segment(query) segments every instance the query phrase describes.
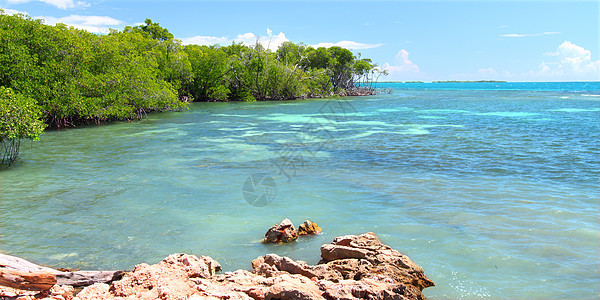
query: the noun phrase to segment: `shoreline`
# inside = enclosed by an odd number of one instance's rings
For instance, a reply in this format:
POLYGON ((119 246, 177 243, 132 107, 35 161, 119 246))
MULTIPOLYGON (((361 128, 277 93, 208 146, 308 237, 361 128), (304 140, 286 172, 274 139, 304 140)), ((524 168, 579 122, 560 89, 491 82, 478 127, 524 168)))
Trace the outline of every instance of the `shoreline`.
POLYGON ((113 299, 329 299, 351 298, 366 299, 392 298, 425 299, 422 293, 423 289, 435 284, 425 276, 423 269, 403 254, 382 243, 374 233, 335 237, 331 243, 322 245, 320 249, 321 261, 315 266, 275 254, 267 254, 251 261, 252 271, 240 269, 220 274, 221 265, 211 257, 182 254, 172 254, 155 265, 140 263, 131 271, 60 271, 38 266, 22 259, 10 256, 0 256, 0 295, 6 299, 30 300, 40 298, 62 300, 113 299), (24 278, 44 278, 43 282, 28 281, 9 276, 16 274, 24 278), (74 288, 82 288, 79 292, 74 288))
MULTIPOLYGON (((327 97, 303 97, 292 99, 279 99, 250 101, 235 100, 213 101, 195 101, 185 102, 186 104, 203 103, 226 103, 230 102, 235 103, 248 103, 263 102, 267 103, 303 100, 325 100, 330 99, 335 100, 346 97, 363 97, 376 95, 380 93, 375 88, 370 91, 359 90, 357 91, 335 93, 327 97)), ((187 110, 187 107, 182 109, 168 110, 158 110, 147 112, 144 116, 139 119, 115 119, 102 121, 98 122, 91 120, 88 122, 84 122, 75 124, 71 127, 62 127, 58 128, 54 127, 47 127, 44 131, 59 131, 80 128, 97 127, 122 122, 137 122, 146 119, 148 115, 169 112, 182 112, 187 110)))

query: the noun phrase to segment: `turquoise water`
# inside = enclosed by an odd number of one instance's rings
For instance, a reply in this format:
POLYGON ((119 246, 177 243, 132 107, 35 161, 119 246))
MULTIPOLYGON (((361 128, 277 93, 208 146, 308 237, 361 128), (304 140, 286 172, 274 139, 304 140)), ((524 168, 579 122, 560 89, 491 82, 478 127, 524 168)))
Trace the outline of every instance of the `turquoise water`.
MULTIPOLYGON (((251 260, 270 251, 314 263, 319 260, 319 246, 339 235, 375 231, 385 243, 410 256, 437 285, 424 291, 432 299, 457 298, 597 298, 600 291, 598 247, 600 243, 600 83, 517 83, 426 84, 379 84, 390 92, 370 97, 254 103, 196 103, 186 112, 153 114, 141 122, 122 123, 45 133, 39 142, 22 144, 20 163, 0 172, 0 250, 51 266, 90 269, 130 268, 140 262, 155 263, 174 251, 214 257, 228 270, 250 267, 251 260), (309 218, 325 229, 322 235, 304 238, 290 245, 264 245, 259 242, 266 229, 286 216, 297 224, 309 218), (262 207, 248 204, 242 192, 246 180, 253 174, 264 174, 276 184, 276 194, 268 194, 262 207)), ((246 195, 253 203, 260 191, 246 195)))

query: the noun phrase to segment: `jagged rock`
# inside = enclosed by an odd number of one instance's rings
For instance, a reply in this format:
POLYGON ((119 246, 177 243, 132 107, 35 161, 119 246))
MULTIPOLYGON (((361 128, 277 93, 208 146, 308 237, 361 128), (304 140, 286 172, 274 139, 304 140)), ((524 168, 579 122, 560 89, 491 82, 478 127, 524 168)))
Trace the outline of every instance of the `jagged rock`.
POLYGON ((182 254, 173 254, 165 258, 161 263, 174 265, 179 267, 187 272, 187 275, 191 278, 200 277, 204 278, 208 278, 214 275, 221 270, 221 265, 215 260, 210 257, 206 256, 202 256, 198 257, 192 255, 182 254))
POLYGON ((110 295, 110 285, 105 283, 96 283, 92 285, 85 288, 77 294, 76 299, 81 300, 88 300, 101 299, 99 298, 105 295, 110 295))
POLYGON ((316 223, 309 220, 305 220, 298 228, 298 234, 299 236, 306 235, 310 235, 319 234, 322 230, 316 223))
POLYGON ((367 233, 359 236, 351 235, 335 238, 331 244, 326 244, 321 247, 322 261, 316 266, 310 266, 303 262, 271 254, 259 258, 253 261, 254 273, 266 276, 281 276, 282 272, 301 275, 317 279, 320 287, 326 297, 333 298, 354 299, 352 298, 393 299, 400 296, 412 299, 420 299, 424 298, 421 292, 424 288, 435 285, 424 274, 422 269, 408 258, 380 241, 374 233, 367 233))
POLYGON ((72 286, 64 285, 56 285, 52 286, 49 290, 43 291, 31 291, 23 290, 2 286, 0 284, 0 299, 7 300, 32 300, 36 299, 57 300, 73 300, 73 295, 74 289, 72 286))
POLYGON ((330 244, 326 244, 321 246, 321 256, 324 262, 331 261, 341 259, 353 258, 362 259, 367 258, 368 250, 350 247, 330 244))
POLYGON ((355 258, 362 258, 370 263, 373 266, 360 269, 352 276, 355 278, 361 278, 374 275, 381 276, 386 276, 398 282, 416 287, 420 291, 427 287, 434 286, 434 283, 425 276, 421 267, 416 264, 409 258, 381 242, 374 233, 367 233, 357 236, 352 235, 337 237, 333 240, 332 244, 326 244, 321 247, 322 257, 322 263, 331 264, 340 259, 355 258))
POLYGON ((203 256, 199 258, 193 255, 181 254, 172 254, 157 264, 153 265, 149 265, 144 263, 137 265, 131 273, 125 274, 121 280, 113 282, 111 286, 100 284, 95 284, 86 288, 77 295, 77 299, 149 299, 186 299, 197 293, 194 282, 189 278, 208 278, 213 276, 221 267, 216 261, 209 257, 203 256))
POLYGON ((74 289, 72 286, 66 285, 54 285, 50 290, 50 298, 54 297, 54 299, 68 300, 72 300, 74 297, 73 298, 74 289))
POLYGON ((278 281, 270 287, 265 295, 265 300, 273 299, 282 300, 325 300, 320 289, 315 282, 303 276, 298 276, 287 274, 276 277, 271 277, 278 281))
POLYGON ((244 270, 215 274, 220 267, 218 263, 210 258, 179 254, 172 255, 155 265, 140 264, 130 273, 126 273, 122 279, 111 284, 98 283, 86 288, 76 296, 77 300, 100 299, 240 299, 246 300, 255 299, 261 300, 273 299, 423 299, 422 289, 434 284, 424 276, 423 270, 407 257, 381 243, 375 234, 368 233, 357 236, 346 236, 335 238, 332 243, 322 247, 322 261, 315 266, 275 254, 268 254, 252 261, 253 272, 244 270))
POLYGON ((293 241, 297 239, 298 235, 295 228, 293 224, 290 220, 286 218, 279 223, 274 225, 267 231, 263 240, 264 243, 287 243, 293 241))
POLYGON ((286 272, 292 274, 296 274, 304 276, 310 278, 318 276, 311 271, 311 267, 306 262, 302 261, 295 261, 290 258, 286 257, 282 257, 276 254, 268 254, 253 261, 252 260, 252 264, 255 269, 255 273, 267 277, 272 277, 278 273, 272 271, 281 271, 286 272))

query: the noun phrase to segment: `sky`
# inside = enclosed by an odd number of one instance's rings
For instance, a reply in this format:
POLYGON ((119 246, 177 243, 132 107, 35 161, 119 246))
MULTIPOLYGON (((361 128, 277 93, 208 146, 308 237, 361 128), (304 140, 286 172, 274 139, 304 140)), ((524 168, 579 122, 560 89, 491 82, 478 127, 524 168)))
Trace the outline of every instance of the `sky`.
POLYGON ((325 0, 217 1, 173 0, 169 1, 141 0, 0 0, 0 6, 7 14, 24 13, 49 25, 62 23, 100 34, 108 32, 108 28, 120 29, 129 25, 138 25, 148 18, 166 28, 185 44, 215 44, 228 45, 235 41, 250 44, 258 42, 274 50, 285 40, 316 47, 341 46, 364 58, 370 58, 390 75, 379 80, 394 81, 480 80, 528 81, 600 81, 600 0, 577 1, 530 0, 526 1, 458 1, 454 0, 422 1, 325 0))

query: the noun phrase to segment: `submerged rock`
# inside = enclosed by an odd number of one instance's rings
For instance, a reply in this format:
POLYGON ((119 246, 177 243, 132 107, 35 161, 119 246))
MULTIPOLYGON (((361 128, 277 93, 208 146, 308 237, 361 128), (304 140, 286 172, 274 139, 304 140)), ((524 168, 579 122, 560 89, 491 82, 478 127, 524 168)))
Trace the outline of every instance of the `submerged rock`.
POLYGON ((197 257, 192 255, 178 254, 172 255, 155 265, 139 264, 131 273, 126 273, 122 279, 111 284, 100 283, 87 287, 77 295, 76 299, 262 299, 425 299, 421 292, 426 287, 433 286, 433 282, 425 277, 422 269, 408 258, 379 241, 376 235, 371 232, 357 236, 351 235, 335 238, 331 244, 322 245, 322 261, 315 266, 275 254, 267 254, 252 261, 252 272, 244 270, 215 274, 220 268, 219 264, 209 257, 197 257))
POLYGON ((265 234, 265 238, 263 239, 263 243, 287 243, 293 241, 297 239, 298 235, 295 228, 293 224, 290 220, 286 218, 279 223, 271 227, 265 234))
POLYGON ((322 230, 316 223, 309 220, 305 220, 303 224, 301 224, 298 228, 298 234, 299 236, 306 235, 310 235, 319 234, 322 230))

